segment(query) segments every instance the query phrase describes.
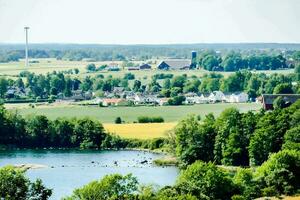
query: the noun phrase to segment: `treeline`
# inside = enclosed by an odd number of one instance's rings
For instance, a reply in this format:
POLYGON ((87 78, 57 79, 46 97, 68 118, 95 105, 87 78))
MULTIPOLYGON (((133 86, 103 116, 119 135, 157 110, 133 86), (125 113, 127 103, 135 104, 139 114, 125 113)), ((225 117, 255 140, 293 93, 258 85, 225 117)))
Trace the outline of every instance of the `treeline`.
MULTIPOLYGON (((61 60, 80 61, 84 59, 92 61, 114 61, 137 60, 144 60, 162 58, 191 58, 191 51, 196 51, 200 54, 199 58, 202 60, 203 56, 208 54, 212 56, 205 58, 204 64, 209 64, 206 66, 211 66, 211 63, 220 63, 220 58, 227 57, 233 52, 237 54, 242 54, 243 60, 250 55, 259 55, 253 57, 261 57, 262 61, 261 64, 272 64, 267 66, 260 66, 263 68, 278 68, 277 57, 271 55, 281 55, 284 59, 297 58, 299 55, 299 45, 287 45, 284 47, 286 50, 283 54, 281 48, 276 47, 272 48, 267 47, 273 45, 261 44, 261 48, 259 49, 254 45, 241 44, 229 45, 231 44, 215 45, 214 44, 208 45, 194 44, 196 45, 56 45, 31 45, 29 49, 29 58, 54 58, 61 60), (272 58, 269 63, 268 58, 272 58)), ((17 61, 25 57, 24 46, 5 46, 0 48, 0 62, 4 62, 17 61)), ((257 66, 257 59, 246 59, 250 62, 249 67, 257 66)), ((218 66, 214 64, 211 69, 216 71, 218 66)), ((224 70, 231 70, 224 65, 224 70)), ((223 63, 231 63, 231 60, 229 60, 223 63)), ((240 59, 237 59, 238 63, 240 63, 240 59)))
POLYGON ((135 148, 155 149, 162 148, 167 142, 166 140, 160 138, 149 140, 124 139, 112 134, 107 133, 100 122, 87 118, 77 119, 75 118, 71 119, 59 118, 54 120, 50 120, 46 117, 41 115, 28 117, 24 118, 16 113, 7 111, 3 106, 0 106, 0 146, 7 148, 70 148, 93 149, 112 149, 135 148))
POLYGON ((174 153, 179 159, 184 167, 198 160, 208 162, 210 161, 220 165, 237 166, 255 166, 260 165, 267 160, 270 154, 275 153, 283 149, 289 149, 300 150, 299 132, 300 128, 300 100, 286 108, 281 109, 275 105, 275 110, 271 112, 266 112, 263 110, 257 113, 250 111, 243 113, 234 108, 224 110, 217 119, 212 114, 208 114, 201 123, 196 116, 190 116, 179 123, 175 128, 170 138, 174 153))
POLYGON ((264 53, 258 54, 250 54, 250 55, 232 51, 224 55, 216 53, 215 51, 207 51, 201 53, 198 57, 198 62, 200 67, 202 67, 207 70, 212 71, 237 71, 242 69, 257 70, 272 70, 290 68, 294 68, 297 61, 299 62, 299 52, 295 52, 292 57, 294 62, 287 62, 287 58, 281 53, 273 54, 268 54, 264 53))
POLYGON ((81 90, 84 92, 93 91, 99 97, 103 96, 105 92, 112 92, 115 87, 122 87, 126 90, 143 93, 145 92, 158 94, 159 97, 172 97, 169 103, 175 105, 182 100, 182 95, 189 92, 200 93, 208 93, 214 91, 221 91, 230 93, 243 91, 247 93, 250 98, 254 98, 264 93, 273 94, 281 93, 286 94, 300 93, 299 88, 300 84, 292 84, 294 82, 299 83, 300 77, 300 64, 295 69, 295 73, 286 75, 280 74, 275 74, 267 75, 263 73, 252 73, 246 70, 236 72, 230 76, 226 77, 216 73, 206 74, 202 77, 193 76, 189 77, 186 74, 178 76, 169 76, 172 74, 157 74, 153 75, 150 81, 136 80, 134 74, 130 73, 125 74, 123 78, 115 78, 111 75, 105 76, 100 74, 93 77, 87 76, 81 79, 67 75, 61 72, 55 72, 44 75, 38 75, 28 72, 22 72, 16 80, 0 77, 0 98, 4 98, 9 87, 14 86, 24 90, 27 89, 27 97, 36 98, 51 98, 55 99, 58 94, 62 94, 65 98, 72 96, 72 91, 77 90, 81 90), (134 84, 129 84, 131 80, 134 84))

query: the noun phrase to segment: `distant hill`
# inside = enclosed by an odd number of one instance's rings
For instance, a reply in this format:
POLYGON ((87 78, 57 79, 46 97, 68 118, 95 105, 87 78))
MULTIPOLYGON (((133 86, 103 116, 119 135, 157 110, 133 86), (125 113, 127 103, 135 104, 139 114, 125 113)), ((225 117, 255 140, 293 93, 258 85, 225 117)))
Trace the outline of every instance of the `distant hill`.
MULTIPOLYGON (((300 50, 300 43, 216 43, 182 44, 157 44, 151 45, 147 44, 129 45, 121 45, 99 44, 76 44, 50 43, 48 44, 44 43, 39 44, 30 44, 30 49, 51 50, 80 50, 87 49, 91 50, 110 49, 137 49, 141 48, 152 49, 158 48, 175 49, 189 49, 194 50, 209 49, 220 50, 229 49, 235 50, 239 49, 242 50, 257 49, 255 50, 264 49, 271 49, 294 50, 300 50)), ((24 44, 12 44, 0 43, 0 50, 24 50, 24 44)))

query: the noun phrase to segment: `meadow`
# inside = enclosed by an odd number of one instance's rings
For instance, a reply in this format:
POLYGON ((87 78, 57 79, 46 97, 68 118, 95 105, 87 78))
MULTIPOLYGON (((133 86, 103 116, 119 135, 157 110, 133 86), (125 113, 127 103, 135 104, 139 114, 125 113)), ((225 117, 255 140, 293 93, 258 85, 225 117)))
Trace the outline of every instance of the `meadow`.
POLYGON ((16 110, 20 114, 24 116, 31 115, 45 115, 51 119, 55 119, 59 117, 65 117, 69 118, 74 117, 80 118, 85 117, 89 117, 98 120, 103 123, 114 123, 115 117, 120 117, 126 123, 132 123, 137 120, 137 117, 142 116, 160 116, 164 118, 165 122, 176 122, 190 114, 200 115, 202 117, 209 113, 212 113, 217 116, 226 108, 234 107, 238 109, 242 112, 245 112, 251 110, 257 110, 261 108, 261 104, 253 103, 241 103, 237 104, 223 103, 217 104, 201 104, 195 105, 173 106, 150 106, 128 107, 108 107, 90 106, 68 105, 57 105, 55 104, 43 105, 32 108, 27 105, 6 104, 7 109, 12 110, 16 110))
MULTIPOLYGON (((26 70, 27 71, 33 72, 37 74, 45 74, 49 72, 58 71, 63 71, 78 68, 80 72, 78 75, 73 75, 81 77, 90 76, 94 76, 98 74, 103 74, 104 76, 109 75, 116 77, 123 77, 125 73, 129 72, 135 74, 136 78, 142 80, 146 77, 150 80, 151 76, 157 73, 171 73, 175 75, 179 75, 186 74, 189 76, 195 75, 199 77, 203 76, 206 73, 212 73, 203 69, 195 70, 179 70, 161 71, 153 70, 133 71, 123 70, 115 72, 101 71, 102 72, 87 73, 85 67, 90 63, 94 63, 97 67, 102 65, 111 63, 112 61, 95 62, 81 61, 75 61, 57 60, 53 58, 48 58, 46 59, 33 59, 39 63, 31 63, 27 69, 24 65, 24 60, 21 60, 18 62, 0 63, 0 75, 8 77, 15 77, 21 72, 26 70)), ((255 73, 264 73, 268 74, 277 73, 286 74, 293 73, 293 69, 286 70, 282 70, 252 71, 255 73)), ((217 72, 226 77, 234 72, 217 72)), ((123 62, 117 61, 112 62, 120 64, 123 62)), ((156 60, 151 62, 157 63, 160 61, 156 60)), ((152 67, 155 68, 157 64, 153 64, 152 67)), ((141 63, 141 61, 135 61, 135 63, 141 63)))
POLYGON ((229 104, 223 104, 202 104, 196 105, 174 106, 159 106, 121 107, 109 107, 87 106, 59 104, 53 104, 36 106, 35 108, 31 108, 28 104, 5 104, 6 108, 10 110, 15 111, 24 116, 37 115, 45 115, 51 119, 55 119, 59 117, 63 117, 70 118, 75 117, 79 118, 88 117, 98 120, 103 123, 105 130, 111 133, 113 133, 125 138, 149 139, 166 136, 166 132, 175 127, 178 121, 191 114, 199 115, 203 118, 207 113, 213 113, 216 117, 226 108, 234 107, 238 109, 242 112, 246 112, 250 110, 258 111, 261 107, 261 104, 251 103, 229 104), (152 123, 144 124, 134 123, 139 116, 160 116, 164 118, 165 123, 152 123), (115 117, 120 117, 126 123, 122 124, 114 124, 115 117))

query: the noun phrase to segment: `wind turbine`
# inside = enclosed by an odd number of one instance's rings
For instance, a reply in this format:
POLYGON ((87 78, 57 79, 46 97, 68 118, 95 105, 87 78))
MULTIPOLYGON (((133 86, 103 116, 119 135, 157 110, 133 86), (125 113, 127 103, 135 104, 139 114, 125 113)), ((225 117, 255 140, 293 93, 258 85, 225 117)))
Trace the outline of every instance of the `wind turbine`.
POLYGON ((28 55, 28 31, 29 27, 24 27, 26 38, 25 54, 25 66, 28 67, 29 66, 28 55))

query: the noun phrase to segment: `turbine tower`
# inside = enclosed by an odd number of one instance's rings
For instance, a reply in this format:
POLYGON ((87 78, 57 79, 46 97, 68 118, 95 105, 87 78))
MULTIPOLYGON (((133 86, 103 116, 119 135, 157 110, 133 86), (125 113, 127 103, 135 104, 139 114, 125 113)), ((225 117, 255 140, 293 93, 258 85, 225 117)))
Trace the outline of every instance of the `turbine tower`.
POLYGON ((24 27, 25 31, 26 39, 25 54, 25 66, 28 67, 29 66, 28 55, 28 31, 29 27, 24 27))

